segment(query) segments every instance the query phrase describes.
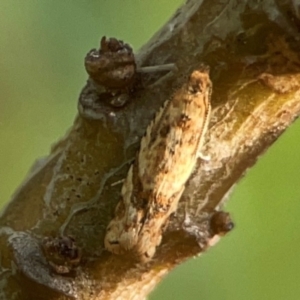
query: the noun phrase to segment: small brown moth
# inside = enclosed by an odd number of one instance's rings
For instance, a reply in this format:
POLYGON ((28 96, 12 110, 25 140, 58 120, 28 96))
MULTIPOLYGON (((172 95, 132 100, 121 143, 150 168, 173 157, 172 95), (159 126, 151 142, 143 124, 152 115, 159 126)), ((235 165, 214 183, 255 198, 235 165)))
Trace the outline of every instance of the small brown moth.
POLYGON ((186 182, 193 171, 198 157, 203 157, 200 152, 209 120, 211 108, 210 103, 212 84, 209 78, 209 69, 205 67, 200 70, 194 70, 184 85, 176 91, 171 100, 167 101, 148 127, 145 135, 141 141, 141 146, 134 163, 130 168, 121 190, 121 199, 116 208, 114 219, 108 224, 105 240, 106 249, 116 254, 121 254, 130 250, 140 261, 148 261, 155 253, 156 247, 160 244, 163 231, 166 227, 170 215, 176 211, 178 202, 185 188, 186 182))

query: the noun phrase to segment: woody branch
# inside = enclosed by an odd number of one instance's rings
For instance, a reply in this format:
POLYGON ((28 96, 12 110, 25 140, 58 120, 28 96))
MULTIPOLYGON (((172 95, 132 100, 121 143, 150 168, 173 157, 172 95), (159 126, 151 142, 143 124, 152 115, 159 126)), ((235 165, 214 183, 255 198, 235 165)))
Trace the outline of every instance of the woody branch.
MULTIPOLYGON (((298 34, 299 20, 294 2, 266 1, 240 1, 233 6, 232 1, 221 4, 217 1, 202 2, 194 0, 183 5, 160 31, 139 51, 136 58, 138 67, 175 64, 176 70, 164 77, 159 73, 143 73, 141 88, 136 90, 123 108, 113 109, 103 105, 97 113, 98 120, 89 120, 78 116, 68 134, 52 148, 51 153, 29 176, 8 205, 1 218, 1 278, 6 300, 18 292, 20 299, 37 296, 41 299, 65 299, 72 296, 81 299, 143 299, 172 268, 186 259, 200 253, 197 236, 203 217, 217 208, 224 200, 231 188, 257 159, 300 114, 299 65, 299 42, 293 38, 298 34), (212 103, 213 111, 203 152, 211 157, 207 162, 199 161, 194 173, 188 182, 175 217, 171 219, 162 243, 153 259, 148 264, 137 264, 129 257, 125 259, 105 251, 103 243, 106 227, 112 217, 120 192, 120 186, 112 184, 125 177, 130 164, 139 146, 139 141, 154 114, 175 89, 182 84, 185 76, 198 67, 201 61, 209 66, 213 86, 212 103), (70 256, 80 256, 80 262, 73 257, 69 259, 70 274, 63 276, 57 273, 64 270, 51 268, 46 254, 41 250, 44 237, 72 236, 76 243, 76 248, 71 240, 62 240, 70 249, 70 256), (12 262, 16 265, 18 272, 12 269, 12 262)), ((85 86, 80 99, 86 103, 98 94, 89 86, 85 86)), ((62 262, 58 259, 54 264, 59 266, 62 262)), ((49 244, 56 249, 57 244, 49 244)))

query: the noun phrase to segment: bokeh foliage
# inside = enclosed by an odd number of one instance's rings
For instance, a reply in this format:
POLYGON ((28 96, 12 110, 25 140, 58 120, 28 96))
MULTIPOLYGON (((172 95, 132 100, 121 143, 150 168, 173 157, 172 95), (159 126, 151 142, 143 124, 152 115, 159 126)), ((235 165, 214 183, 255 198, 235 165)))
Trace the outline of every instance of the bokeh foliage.
MULTIPOLYGON (((56 1, 40 0, 0 0, 0 51, 1 55, 0 70, 0 192, 2 205, 7 201, 16 188, 21 183, 34 160, 47 154, 51 144, 60 138, 70 126, 76 113, 76 104, 79 93, 87 77, 83 67, 83 59, 88 50, 98 45, 99 38, 103 35, 119 37, 129 43, 137 50, 167 19, 182 1, 154 0, 96 0, 85 1, 73 0, 56 1)), ((300 155, 299 146, 300 122, 292 126, 259 161, 236 188, 226 208, 231 212, 236 222, 236 229, 217 246, 200 258, 194 259, 179 267, 170 275, 151 296, 151 300, 166 299, 221 299, 228 300, 243 299, 247 300, 274 299, 299 300, 300 258, 298 254, 300 243, 299 227, 300 193, 299 185, 300 177, 300 155)))

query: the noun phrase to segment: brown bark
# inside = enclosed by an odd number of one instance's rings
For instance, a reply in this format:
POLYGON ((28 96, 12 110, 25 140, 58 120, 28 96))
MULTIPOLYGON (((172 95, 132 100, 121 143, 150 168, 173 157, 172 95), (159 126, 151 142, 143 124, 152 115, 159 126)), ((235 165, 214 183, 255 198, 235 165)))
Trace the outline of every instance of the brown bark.
MULTIPOLYGON (((166 274, 181 262, 201 252, 196 240, 204 216, 222 203, 232 187, 291 123, 297 118, 300 112, 300 76, 299 41, 295 38, 299 33, 300 22, 294 2, 274 0, 256 1, 204 1, 190 0, 177 11, 174 16, 137 54, 138 66, 148 66, 175 63, 178 70, 159 79, 160 74, 147 74, 142 76, 142 87, 136 91, 126 106, 120 109, 100 108, 101 120, 87 120, 78 116, 68 134, 53 147, 49 156, 39 163, 19 189, 1 216, 1 299, 144 299, 162 278, 166 274), (210 66, 213 89, 212 101, 213 111, 203 152, 211 157, 208 162, 199 161, 196 169, 188 182, 176 215, 170 221, 162 242, 154 258, 148 264, 137 264, 128 256, 117 256, 104 251, 103 241, 106 227, 118 202, 121 185, 111 185, 124 177, 139 145, 139 141, 155 112, 189 73, 203 62, 210 66), (79 248, 80 261, 76 261, 76 269, 64 275, 57 275, 40 248, 44 237, 56 237, 61 235, 72 236, 79 248)), ((94 92, 88 85, 82 92, 81 97, 94 97, 94 92)), ((75 260, 70 259, 71 269, 75 260)))

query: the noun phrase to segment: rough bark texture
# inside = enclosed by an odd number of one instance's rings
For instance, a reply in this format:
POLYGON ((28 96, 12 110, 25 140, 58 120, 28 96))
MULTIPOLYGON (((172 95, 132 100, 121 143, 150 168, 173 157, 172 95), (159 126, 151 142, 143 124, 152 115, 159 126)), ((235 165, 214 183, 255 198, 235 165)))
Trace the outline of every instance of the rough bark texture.
MULTIPOLYGON (((143 66, 176 63, 177 71, 160 78, 161 74, 147 74, 142 77, 142 88, 136 92, 124 108, 114 109, 107 106, 99 107, 99 111, 102 115, 100 120, 87 120, 78 116, 65 138, 52 147, 50 155, 38 162, 6 208, 0 218, 1 232, 1 286, 0 299, 144 299, 166 273, 185 260, 200 253, 200 249, 196 241, 203 217, 221 204, 232 187, 280 135, 300 114, 300 84, 299 33, 300 24, 296 1, 255 0, 243 1, 190 0, 177 11, 174 16, 137 54, 138 65, 143 66), (212 101, 213 111, 203 152, 211 158, 206 163, 200 160, 188 183, 177 212, 170 222, 162 242, 154 258, 148 264, 136 264, 130 257, 113 255, 104 250, 103 242, 106 228, 118 201, 121 185, 111 185, 124 177, 139 145, 139 141, 155 112, 189 73, 203 62, 210 66, 213 89, 212 101), (64 275, 58 275, 48 263, 49 259, 41 249, 42 240, 46 237, 54 238, 61 235, 72 236, 80 250, 80 258, 75 269, 64 275)), ((92 87, 87 84, 80 97, 96 97, 92 87)), ((74 267, 74 261, 70 260, 70 268, 74 267)))

